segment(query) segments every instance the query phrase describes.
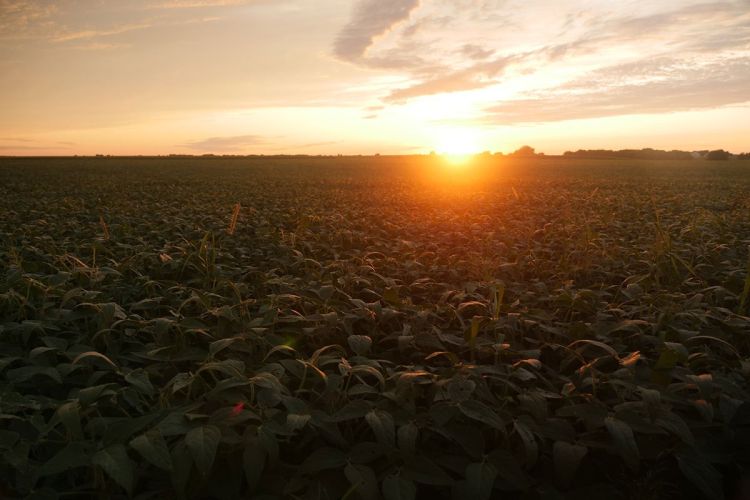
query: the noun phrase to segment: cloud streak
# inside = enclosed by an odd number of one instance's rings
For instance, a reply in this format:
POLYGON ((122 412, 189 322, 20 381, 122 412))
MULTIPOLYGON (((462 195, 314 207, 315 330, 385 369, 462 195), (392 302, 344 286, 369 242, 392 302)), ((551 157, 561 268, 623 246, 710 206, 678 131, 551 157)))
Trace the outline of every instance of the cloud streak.
POLYGON ((342 60, 354 62, 362 58, 367 50, 373 43, 375 38, 384 34, 400 22, 408 18, 412 11, 419 6, 420 0, 360 0, 355 6, 351 20, 339 33, 335 40, 333 50, 335 55, 342 60))
POLYGON ((232 152, 245 150, 248 148, 269 144, 267 138, 257 135, 242 135, 236 136, 212 137, 196 141, 189 142, 179 146, 201 152, 232 152))
POLYGON ((690 69, 681 68, 676 62, 641 68, 616 66, 600 71, 581 81, 571 83, 561 89, 550 91, 534 97, 514 100, 488 107, 482 120, 484 124, 505 125, 548 122, 638 114, 667 113, 703 109, 750 102, 750 58, 745 57, 727 61, 713 63, 690 69), (622 74, 639 75, 643 78, 652 78, 639 84, 622 80, 622 74), (616 83, 608 85, 602 84, 602 80, 616 83))

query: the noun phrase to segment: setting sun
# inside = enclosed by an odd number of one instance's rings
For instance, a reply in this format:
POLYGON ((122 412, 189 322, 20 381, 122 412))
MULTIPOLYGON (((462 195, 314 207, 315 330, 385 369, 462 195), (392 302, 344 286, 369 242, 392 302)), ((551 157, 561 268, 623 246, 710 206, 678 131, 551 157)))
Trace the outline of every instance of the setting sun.
POLYGON ((443 132, 438 136, 437 145, 437 149, 439 153, 448 156, 467 156, 477 153, 479 149, 478 142, 475 134, 468 130, 464 129, 451 129, 443 132))
POLYGON ((454 166, 465 165, 470 159, 474 155, 479 152, 479 146, 476 134, 469 130, 465 129, 450 129, 441 131, 436 140, 436 148, 439 153, 445 159, 447 163, 454 166))

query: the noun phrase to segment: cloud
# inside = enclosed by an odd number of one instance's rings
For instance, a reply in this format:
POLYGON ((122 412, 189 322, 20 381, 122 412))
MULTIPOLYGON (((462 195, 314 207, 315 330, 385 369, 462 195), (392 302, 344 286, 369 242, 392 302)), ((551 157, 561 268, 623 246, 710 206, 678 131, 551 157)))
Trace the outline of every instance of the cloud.
POLYGON ((477 89, 497 84, 496 77, 504 72, 508 67, 523 58, 518 55, 502 57, 490 61, 479 63, 458 71, 435 74, 420 82, 410 86, 393 90, 382 100, 392 103, 404 102, 409 99, 422 96, 471 90, 477 89))
POLYGON ((151 23, 145 22, 136 24, 122 26, 110 29, 100 30, 85 30, 60 34, 52 40, 59 43, 88 39, 113 36, 139 30, 147 29, 155 26, 151 23))
MULTIPOLYGON (((156 5, 152 2, 141 0, 125 4, 110 4, 86 0, 80 0, 81 6, 69 1, 33 0, 0 0, 0 40, 13 41, 22 45, 31 40, 54 43, 64 43, 118 36, 146 29, 187 25, 217 21, 221 17, 188 17, 177 9, 199 7, 216 7, 266 2, 269 0, 176 0, 156 5), (153 9, 168 9, 154 17, 153 9), (123 17, 129 18, 131 22, 122 22, 123 17)), ((70 46, 77 49, 96 50, 120 48, 123 44, 92 43, 70 46)))
MULTIPOLYGON (((719 54, 728 56, 750 52, 750 11, 745 0, 670 4, 655 4, 643 14, 634 14, 625 8, 606 11, 595 6, 565 15, 550 15, 540 2, 530 1, 524 12, 507 9, 501 1, 461 0, 460 5, 455 5, 450 23, 445 21, 448 8, 439 0, 435 0, 420 9, 419 14, 385 43, 367 50, 367 56, 356 61, 370 68, 401 70, 412 82, 392 89, 380 98, 383 103, 401 104, 415 98, 443 93, 468 91, 501 85, 518 77, 572 69, 579 65, 588 69, 597 64, 627 61, 616 69, 608 67, 608 77, 617 76, 621 82, 628 82, 636 90, 644 75, 633 72, 668 58, 678 58, 683 66, 702 66, 707 58, 719 54), (546 34, 529 24, 534 18, 533 11, 547 27, 546 34), (511 46, 501 41, 514 41, 511 46), (517 43, 516 36, 525 42, 517 43)), ((555 79, 547 83, 544 78, 529 81, 531 88, 543 89, 548 85, 562 89, 570 85, 555 79)), ((680 91, 685 90, 677 72, 660 75, 665 79, 676 78, 675 83, 680 91)), ((645 78, 655 78, 663 68, 652 68, 645 78)))
POLYGON ((488 58, 494 54, 494 50, 484 48, 477 44, 467 43, 462 46, 459 52, 464 57, 475 60, 483 60, 488 58))
POLYGON ((662 64, 615 66, 598 71, 581 80, 533 97, 512 100, 489 107, 485 111, 483 123, 501 125, 547 122, 636 114, 666 113, 719 107, 750 102, 750 57, 741 57, 735 59, 687 67, 676 60, 664 60, 662 64))
MULTIPOLYGON (((176 21, 163 21, 165 20, 153 21, 149 20, 144 22, 120 26, 108 29, 86 30, 72 32, 62 33, 51 39, 57 43, 62 43, 74 41, 94 39, 116 36, 131 32, 166 26, 180 26, 218 21, 222 18, 215 17, 203 17, 187 19, 176 21)), ((93 50, 111 48, 120 48, 124 44, 91 44, 89 45, 76 46, 75 48, 93 50)))
POLYGON ((223 7, 241 5, 253 3, 258 3, 262 0, 172 0, 151 5, 147 8, 158 9, 189 9, 215 7, 223 7))
POLYGON ((53 1, 45 0, 0 0, 0 39, 10 39, 25 38, 39 34, 52 25, 51 19, 58 9, 53 1))
POLYGON ((48 150, 59 149, 71 149, 71 147, 77 145, 73 142, 69 141, 56 141, 52 143, 35 139, 23 137, 1 137, 0 142, 7 144, 0 144, 0 150, 7 151, 13 150, 22 151, 48 150))
POLYGON ((363 57, 375 38, 386 33, 395 25, 408 18, 412 11, 419 6, 421 0, 360 0, 355 6, 351 20, 339 33, 335 40, 333 50, 335 55, 339 58, 346 61, 356 61, 363 57))
POLYGON ((0 150, 5 151, 44 151, 66 149, 64 150, 71 149, 71 146, 64 145, 46 146, 39 146, 17 145, 0 145, 0 150))
MULTIPOLYGON (((339 144, 343 141, 323 141, 321 142, 306 143, 294 146, 295 149, 304 149, 325 146, 339 144)), ((286 148, 285 146, 282 148, 286 148)))
POLYGON ((251 147, 268 144, 267 138, 256 135, 243 135, 239 136, 212 137, 201 140, 189 142, 179 146, 197 151, 204 152, 226 152, 241 151, 251 147))

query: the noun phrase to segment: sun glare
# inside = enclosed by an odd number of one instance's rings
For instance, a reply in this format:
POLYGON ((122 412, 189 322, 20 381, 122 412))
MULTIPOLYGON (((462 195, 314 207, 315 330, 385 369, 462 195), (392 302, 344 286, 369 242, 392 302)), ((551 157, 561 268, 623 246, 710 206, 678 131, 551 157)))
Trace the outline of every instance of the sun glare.
POLYGON ((465 164, 471 157, 479 152, 478 142, 475 134, 468 130, 464 129, 449 129, 441 132, 437 139, 437 150, 450 164, 457 165, 465 164))

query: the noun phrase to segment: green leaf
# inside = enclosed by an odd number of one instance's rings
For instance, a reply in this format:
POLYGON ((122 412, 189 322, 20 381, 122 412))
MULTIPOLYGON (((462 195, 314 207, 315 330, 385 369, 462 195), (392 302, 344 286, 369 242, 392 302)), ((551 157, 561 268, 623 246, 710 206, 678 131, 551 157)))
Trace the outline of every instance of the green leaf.
POLYGON ((471 395, 474 391, 476 387, 475 382, 466 378, 458 376, 455 376, 448 382, 447 387, 448 395, 451 400, 455 402, 462 402, 468 400, 471 395))
POLYGON ((416 446, 416 442, 419 434, 419 428, 413 423, 411 422, 399 427, 397 434, 398 442, 398 447, 405 453, 410 454, 414 454, 416 446))
POLYGON ((380 443, 386 446, 395 447, 395 428, 393 418, 389 413, 381 410, 372 410, 365 415, 366 420, 372 429, 376 437, 380 443))
POLYGON ((588 448, 584 446, 569 443, 562 441, 556 441, 553 447, 553 457, 556 479, 561 486, 566 487, 571 484, 579 467, 581 462, 588 452, 588 448))
POLYGON ((367 365, 357 365, 351 368, 351 374, 368 374, 374 376, 378 380, 381 385, 381 387, 385 387, 386 382, 384 377, 382 373, 374 367, 367 365))
POLYGON ((195 377, 189 373, 181 372, 174 376, 167 385, 172 387, 172 395, 187 387, 191 385, 195 377))
POLYGON ((491 497, 495 479, 498 473, 496 468, 491 464, 487 462, 469 464, 466 468, 466 480, 467 498, 489 500, 491 497))
POLYGON ((439 357, 446 357, 450 361, 452 365, 458 365, 460 361, 459 357, 455 353, 448 351, 437 351, 430 354, 423 359, 426 361, 439 357))
POLYGON ((403 469, 403 473, 405 477, 413 480, 418 483, 439 486, 448 486, 453 484, 454 480, 440 467, 431 460, 424 456, 417 455, 409 459, 405 464, 403 469))
POLYGON ((683 453, 678 453, 676 456, 680 470, 685 478, 700 490, 707 499, 714 500, 723 500, 724 496, 722 482, 722 475, 713 467, 714 466, 694 449, 689 452, 683 453))
POLYGON ((172 485, 179 499, 185 498, 185 491, 190 478, 193 462, 191 455, 184 441, 179 441, 173 448, 171 452, 171 457, 173 465, 173 469, 170 477, 172 485))
POLYGON ((371 337, 364 335, 351 335, 346 339, 350 347, 355 354, 362 356, 366 355, 369 351, 371 347, 372 343, 371 337))
POLYGON ((83 439, 83 432, 81 426, 81 422, 79 409, 80 407, 78 401, 73 401, 62 404, 55 413, 68 432, 74 441, 83 439))
POLYGON ((689 427, 679 415, 671 411, 665 410, 654 420, 654 423, 673 434, 679 437, 684 443, 692 446, 695 440, 689 427))
POLYGON ((499 282, 492 288, 493 296, 493 318, 498 320, 499 316, 500 310, 502 304, 505 291, 505 285, 503 282, 499 282))
POLYGON ((484 423, 498 430, 503 431, 505 430, 505 424, 499 416, 494 411, 484 404, 475 400, 469 400, 459 403, 458 407, 463 414, 470 418, 484 423))
POLYGON ((256 436, 252 436, 246 440, 243 452, 243 469, 249 488, 251 492, 255 491, 257 487, 264 469, 266 461, 266 453, 256 436))
POLYGON ((536 463, 538 454, 538 445, 534 435, 528 427, 527 425, 520 421, 516 421, 514 424, 514 429, 521 439, 522 443, 523 443, 526 457, 526 465, 532 466, 536 463))
POLYGON ((142 457, 155 466, 167 471, 172 471, 173 467, 171 456, 165 440, 161 433, 157 430, 152 430, 133 439, 129 443, 132 448, 139 452, 142 457))
POLYGON ((222 339, 213 342, 209 344, 209 354, 212 358, 218 353, 228 347, 235 342, 242 340, 242 339, 238 337, 222 339))
POLYGON ((8 370, 6 374, 8 381, 15 383, 25 382, 35 376, 39 375, 43 375, 48 377, 60 384, 62 384, 62 379, 57 369, 53 367, 29 366, 25 366, 19 368, 8 370))
POLYGON ((372 408, 372 404, 363 400, 353 400, 348 403, 329 418, 330 421, 335 422, 343 422, 364 417, 372 408))
POLYGON ((154 394, 155 390, 149 379, 148 373, 142 369, 138 369, 132 371, 125 376, 125 380, 143 394, 150 396, 154 394))
POLYGON ((382 487, 382 492, 385 500, 414 500, 416 497, 416 487, 412 481, 399 477, 401 476, 390 475, 383 480, 382 487))
POLYGON ((53 488, 46 487, 34 490, 29 496, 25 497, 25 500, 58 500, 60 497, 60 493, 53 488))
POLYGON ((605 425, 609 433, 614 440, 615 448, 619 454, 630 468, 634 470, 638 469, 640 457, 639 452, 632 429, 626 422, 612 417, 607 417, 605 420, 605 425))
POLYGON ((97 452, 92 458, 92 463, 102 468, 107 474, 111 478, 131 496, 134 485, 134 464, 130 459, 124 446, 120 444, 115 444, 97 452))
POLYGON ((567 347, 572 349, 572 348, 577 345, 581 344, 594 346, 600 348, 606 352, 615 359, 619 360, 617 352, 610 346, 602 342, 588 339, 583 339, 572 342, 567 347))
POLYGON ((113 383, 104 384, 90 387, 82 388, 76 395, 80 402, 84 407, 90 405, 99 399, 106 396, 111 396, 117 393, 113 389, 117 387, 117 385, 113 383))
POLYGON ((11 449, 21 436, 17 432, 5 430, 0 429, 0 450, 7 450, 11 449))
POLYGON ((303 428, 311 420, 311 415, 307 414, 297 414, 289 413, 286 418, 287 428, 291 430, 298 430, 303 428))
POLYGON ((317 449, 304 460, 300 467, 301 471, 310 474, 329 469, 339 469, 346 464, 346 454, 342 451, 336 448, 328 447, 322 447, 317 449))
POLYGON ((397 287, 390 287, 385 289, 382 295, 384 301, 390 304, 395 305, 401 305, 401 301, 399 296, 399 292, 397 287))
POLYGON ((156 427, 164 437, 168 437, 187 434, 191 430, 191 426, 188 423, 185 417, 185 410, 179 410, 179 409, 170 413, 157 424, 156 427))
POLYGON ((79 441, 74 441, 61 450, 45 463, 40 466, 37 470, 37 475, 41 477, 58 474, 74 468, 89 466, 91 464, 90 443, 79 441))
POLYGON ((205 425, 192 429, 185 437, 185 443, 190 451, 197 468, 203 476, 208 476, 213 465, 221 437, 221 432, 216 426, 210 425, 205 425))
POLYGON ((465 339, 468 344, 470 349, 474 349, 476 343, 476 339, 478 335, 481 325, 483 321, 483 318, 479 316, 472 317, 469 330, 465 334, 465 339))
POLYGON ((344 469, 344 474, 360 498, 367 500, 377 500, 379 497, 379 493, 377 477, 372 469, 365 465, 358 465, 349 463, 344 469))

